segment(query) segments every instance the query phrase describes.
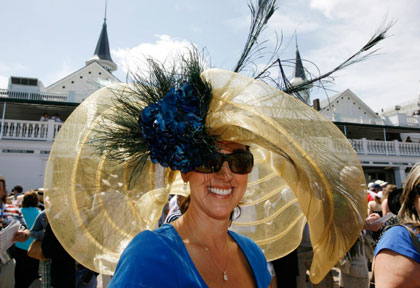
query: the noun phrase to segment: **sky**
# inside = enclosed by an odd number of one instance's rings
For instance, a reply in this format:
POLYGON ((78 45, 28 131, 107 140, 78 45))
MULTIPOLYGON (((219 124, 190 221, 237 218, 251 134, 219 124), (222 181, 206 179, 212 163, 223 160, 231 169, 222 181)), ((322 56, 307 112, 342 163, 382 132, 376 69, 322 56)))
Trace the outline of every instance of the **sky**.
MULTIPOLYGON (((279 53, 280 59, 295 59, 295 38, 296 34, 301 57, 309 61, 303 64, 311 73, 327 72, 362 47, 384 23, 395 22, 389 33, 389 37, 379 45, 376 55, 365 61, 354 65, 334 75, 334 82, 328 86, 329 92, 314 88, 311 97, 325 99, 349 88, 376 112, 418 98, 420 94, 420 0, 278 0, 278 7, 261 39, 268 39, 266 52, 273 50, 277 35, 282 37, 279 53)), ((108 0, 106 17, 112 58, 120 68, 113 74, 124 82, 128 70, 142 69, 142 56, 146 55, 169 61, 177 50, 192 44, 201 49, 206 49, 212 67, 232 69, 236 63, 245 43, 250 20, 247 0, 108 0)), ((105 0, 74 0, 70 1, 56 0, 0 0, 0 88, 6 88, 10 76, 36 77, 47 86, 83 67, 94 52, 105 16, 105 0)), ((256 64, 265 65, 263 58, 256 64)), ((294 70, 290 69, 286 73, 290 76, 294 70)))

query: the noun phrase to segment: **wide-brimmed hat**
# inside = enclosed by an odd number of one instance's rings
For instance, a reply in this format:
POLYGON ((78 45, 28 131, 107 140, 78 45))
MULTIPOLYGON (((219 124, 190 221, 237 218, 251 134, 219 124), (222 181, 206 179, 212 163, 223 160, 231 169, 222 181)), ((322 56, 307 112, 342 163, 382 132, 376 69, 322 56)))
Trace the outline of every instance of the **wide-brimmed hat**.
MULTIPOLYGON (((364 176, 358 157, 345 137, 334 124, 306 104, 262 82, 243 75, 220 69, 210 69, 201 74, 201 78, 212 86, 212 97, 204 123, 220 141, 231 141, 248 145, 255 158, 255 166, 249 177, 247 190, 241 203, 241 216, 232 223, 231 229, 252 238, 263 250, 268 261, 287 255, 299 245, 304 225, 308 220, 314 254, 310 273, 312 281, 319 282, 324 276, 353 245, 362 229, 366 214, 366 200, 364 176)), ((190 191, 184 191, 179 171, 172 170, 146 160, 136 181, 132 182, 131 176, 136 164, 132 159, 124 163, 116 161, 106 153, 99 155, 94 147, 102 130, 116 128, 118 124, 110 122, 108 116, 118 112, 117 94, 138 103, 127 84, 99 90, 84 101, 72 114, 61 128, 53 145, 46 170, 45 188, 51 202, 51 207, 47 212, 52 229, 63 246, 78 262, 92 270, 105 274, 112 274, 122 252, 134 236, 143 230, 155 228, 170 194, 188 195, 190 191)))

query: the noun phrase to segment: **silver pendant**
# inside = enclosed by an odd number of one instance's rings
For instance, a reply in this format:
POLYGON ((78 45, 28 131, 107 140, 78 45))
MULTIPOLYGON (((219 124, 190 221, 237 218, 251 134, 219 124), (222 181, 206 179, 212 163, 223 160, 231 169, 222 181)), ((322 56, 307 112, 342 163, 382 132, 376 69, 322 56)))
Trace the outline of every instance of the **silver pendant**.
POLYGON ((223 272, 223 278, 226 282, 228 280, 228 276, 227 276, 226 272, 223 272))

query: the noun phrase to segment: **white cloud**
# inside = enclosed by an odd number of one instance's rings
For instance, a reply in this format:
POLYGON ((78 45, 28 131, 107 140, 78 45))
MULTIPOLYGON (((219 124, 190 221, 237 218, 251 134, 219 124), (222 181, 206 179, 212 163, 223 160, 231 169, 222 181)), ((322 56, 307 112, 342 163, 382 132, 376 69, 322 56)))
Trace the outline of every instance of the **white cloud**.
POLYGON ((171 65, 173 61, 171 61, 193 44, 185 40, 176 40, 167 35, 154 35, 159 39, 154 43, 143 43, 133 48, 120 48, 112 51, 113 56, 118 65, 125 73, 130 72, 146 72, 148 68, 146 61, 147 58, 152 58, 166 64, 171 65))

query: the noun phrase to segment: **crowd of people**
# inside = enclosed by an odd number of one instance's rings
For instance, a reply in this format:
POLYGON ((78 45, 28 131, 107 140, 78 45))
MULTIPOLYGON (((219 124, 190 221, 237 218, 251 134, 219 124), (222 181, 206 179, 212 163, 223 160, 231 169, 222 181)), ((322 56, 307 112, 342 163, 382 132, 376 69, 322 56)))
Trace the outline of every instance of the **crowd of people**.
POLYGON ((24 193, 23 187, 19 185, 15 186, 9 196, 6 185, 6 180, 0 175, 0 195, 1 207, 0 230, 4 229, 14 221, 19 221, 20 227, 19 231, 13 236, 14 245, 0 253, 0 287, 4 288, 51 287, 87 287, 92 288, 97 286, 97 273, 89 270, 76 262, 65 250, 57 239, 49 224, 44 204, 44 192, 42 188, 30 190, 24 193), (33 254, 36 252, 40 254, 33 254))
POLYGON ((59 114, 56 113, 54 114, 50 117, 48 113, 46 112, 44 113, 43 113, 40 119, 40 121, 45 121, 54 120, 56 122, 62 122, 61 118, 60 118, 59 114))

